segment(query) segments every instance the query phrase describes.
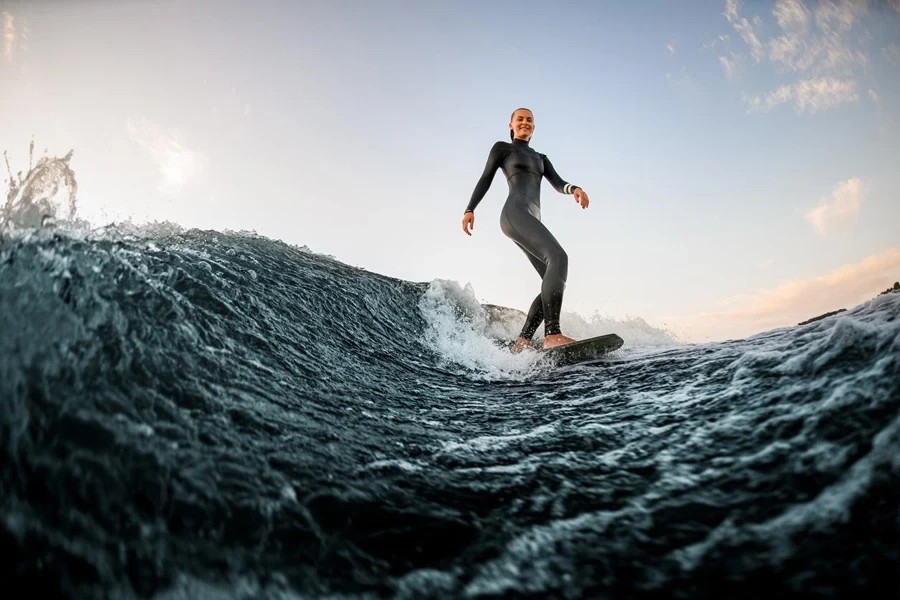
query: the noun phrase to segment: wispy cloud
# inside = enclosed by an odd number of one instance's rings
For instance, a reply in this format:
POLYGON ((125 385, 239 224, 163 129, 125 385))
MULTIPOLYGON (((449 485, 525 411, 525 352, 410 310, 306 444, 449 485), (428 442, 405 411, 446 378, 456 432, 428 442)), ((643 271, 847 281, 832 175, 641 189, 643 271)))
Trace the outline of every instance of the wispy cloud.
MULTIPOLYGON (((776 0, 771 12, 778 32, 770 36, 763 35, 768 29, 758 15, 751 21, 741 15, 739 0, 726 0, 725 18, 742 39, 755 63, 771 65, 777 74, 798 77, 796 81, 784 84, 762 95, 747 95, 746 100, 751 110, 770 108, 792 100, 799 112, 815 112, 858 101, 860 96, 856 91, 856 74, 869 68, 869 58, 862 45, 867 36, 860 23, 867 10, 867 3, 863 0, 824 0, 808 5, 801 0, 776 0)), ((733 59, 719 59, 728 77, 733 75, 735 58, 739 61, 740 55, 732 54, 733 59)))
POLYGON ((765 55, 765 49, 755 32, 754 25, 745 18, 739 15, 739 5, 738 0, 726 0, 726 4, 725 17, 740 36, 749 47, 754 61, 759 62, 765 55))
POLYGON ((852 178, 838 184, 832 192, 831 197, 822 199, 818 206, 808 211, 806 215, 807 219, 820 236, 846 231, 856 221, 862 202, 862 184, 858 178, 852 178))
POLYGON ((721 47, 721 53, 718 57, 719 64, 721 64, 727 78, 732 79, 737 76, 741 60, 740 56, 729 49, 730 37, 725 34, 719 34, 717 38, 708 43, 702 44, 702 48, 708 51, 721 47))
POLYGON ((704 50, 711 50, 715 48, 720 44, 727 44, 730 38, 727 34, 719 34, 715 39, 708 43, 701 44, 704 50))
POLYGON ((748 98, 747 102, 751 111, 756 110, 769 109, 778 105, 793 101, 798 112, 807 112, 811 113, 832 108, 842 104, 857 101, 859 97, 854 79, 844 80, 828 77, 804 80, 788 85, 783 85, 766 94, 764 98, 756 97, 748 98))
POLYGON ((893 118, 883 107, 880 95, 874 90, 870 88, 868 91, 868 95, 874 105, 876 110, 876 114, 879 124, 879 128, 882 133, 884 133, 893 128, 893 118))
POLYGON ((203 168, 206 158, 203 154, 188 148, 183 140, 183 134, 177 130, 165 132, 145 119, 135 120, 129 119, 126 124, 126 130, 129 136, 148 152, 158 167, 161 179, 159 189, 162 193, 172 193, 189 182, 203 168))
POLYGON ((727 79, 733 79, 736 69, 736 63, 734 58, 730 58, 725 56, 719 56, 719 60, 722 65, 726 75, 727 79))
POLYGON ((803 3, 798 0, 789 0, 785 1, 777 1, 773 13, 780 27, 785 30, 797 28, 805 30, 809 24, 810 18, 810 14, 803 3))
POLYGON ((15 20, 12 14, 4 11, 2 14, 3 30, 3 55, 5 60, 12 61, 16 42, 15 20))
POLYGON ((855 264, 845 265, 821 277, 789 281, 775 287, 729 298, 723 302, 721 310, 665 319, 683 337, 693 341, 718 340, 744 337, 775 328, 793 325, 825 313, 844 308, 849 309, 873 297, 896 281, 900 266, 900 248, 892 248, 880 254, 870 256, 855 264))
POLYGON ((900 46, 894 43, 891 43, 883 49, 884 56, 891 62, 895 64, 900 64, 900 46))

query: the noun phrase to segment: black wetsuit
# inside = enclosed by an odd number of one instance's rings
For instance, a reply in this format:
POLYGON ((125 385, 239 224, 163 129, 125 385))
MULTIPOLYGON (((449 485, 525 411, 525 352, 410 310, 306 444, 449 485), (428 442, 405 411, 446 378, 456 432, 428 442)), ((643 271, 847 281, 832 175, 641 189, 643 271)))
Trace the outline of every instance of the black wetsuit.
POLYGON ((488 190, 498 167, 504 171, 509 187, 509 194, 500 216, 501 231, 522 249, 543 280, 540 294, 536 297, 531 306, 520 336, 530 340, 543 319, 545 336, 560 333, 559 320, 568 267, 568 258, 566 253, 548 229, 541 223, 540 202, 540 192, 542 177, 546 178, 557 191, 563 194, 572 194, 577 187, 562 180, 547 157, 531 148, 527 141, 513 138, 512 142, 498 142, 492 147, 484 171, 476 185, 466 210, 473 212, 488 190))

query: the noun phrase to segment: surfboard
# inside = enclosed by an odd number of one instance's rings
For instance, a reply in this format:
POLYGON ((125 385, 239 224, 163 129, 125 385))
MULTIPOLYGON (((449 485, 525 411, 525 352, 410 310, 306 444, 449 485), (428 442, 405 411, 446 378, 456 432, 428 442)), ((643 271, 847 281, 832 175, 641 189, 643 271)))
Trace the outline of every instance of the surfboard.
POLYGON ((572 365, 598 359, 619 348, 624 344, 624 340, 618 335, 612 333, 586 339, 540 351, 558 365, 572 365))

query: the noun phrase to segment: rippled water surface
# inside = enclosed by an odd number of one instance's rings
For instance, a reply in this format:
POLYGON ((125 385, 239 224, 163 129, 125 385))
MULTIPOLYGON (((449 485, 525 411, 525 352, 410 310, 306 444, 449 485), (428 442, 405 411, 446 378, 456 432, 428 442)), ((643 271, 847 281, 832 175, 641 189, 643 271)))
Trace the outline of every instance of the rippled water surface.
POLYGON ((521 324, 478 305, 471 291, 446 281, 405 282, 351 267, 331 258, 248 233, 224 233, 159 227, 83 234, 49 230, 3 237, 0 246, 0 540, 2 581, 71 598, 233 598, 386 597, 413 598, 682 598, 747 596, 846 597, 897 584, 900 475, 900 293, 884 294, 837 316, 726 343, 683 345, 637 322, 569 321, 580 337, 617 331, 626 345, 599 363, 557 369, 534 354, 512 355, 503 347, 521 324))

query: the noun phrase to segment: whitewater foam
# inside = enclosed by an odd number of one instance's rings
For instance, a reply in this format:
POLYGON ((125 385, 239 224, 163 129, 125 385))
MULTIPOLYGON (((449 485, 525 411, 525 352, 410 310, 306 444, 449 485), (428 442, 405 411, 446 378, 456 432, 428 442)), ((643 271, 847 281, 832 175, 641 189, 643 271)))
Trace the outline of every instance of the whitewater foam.
MULTIPOLYGON (((479 303, 471 284, 462 285, 454 281, 436 279, 431 281, 418 306, 427 325, 422 339, 444 359, 446 365, 463 369, 478 377, 489 380, 514 379, 519 380, 543 373, 545 364, 540 355, 529 350, 515 355, 509 352, 510 345, 518 336, 526 315, 518 310, 479 303)), ((638 357, 646 353, 657 354, 669 347, 677 348, 683 345, 669 331, 651 326, 640 318, 616 319, 596 313, 588 317, 572 312, 561 313, 561 325, 564 332, 577 340, 613 333, 620 335, 625 341, 625 347, 618 356, 638 357)), ((542 342, 543 336, 539 330, 534 339, 538 345, 542 342)))
MULTIPOLYGON (((538 356, 533 352, 512 353, 494 338, 487 336, 488 322, 485 311, 476 298, 473 288, 469 284, 464 288, 456 282, 437 279, 432 281, 419 302, 419 307, 426 324, 423 340, 442 357, 445 366, 453 366, 466 371, 471 371, 472 375, 491 380, 502 379, 519 379, 533 374, 538 363, 538 356)), ((515 339, 515 333, 508 338, 515 339)))

